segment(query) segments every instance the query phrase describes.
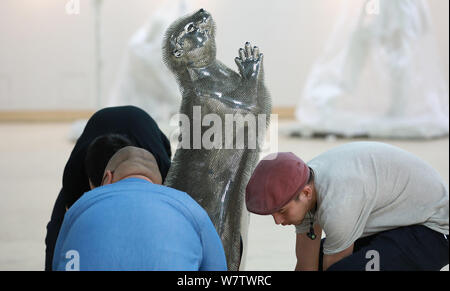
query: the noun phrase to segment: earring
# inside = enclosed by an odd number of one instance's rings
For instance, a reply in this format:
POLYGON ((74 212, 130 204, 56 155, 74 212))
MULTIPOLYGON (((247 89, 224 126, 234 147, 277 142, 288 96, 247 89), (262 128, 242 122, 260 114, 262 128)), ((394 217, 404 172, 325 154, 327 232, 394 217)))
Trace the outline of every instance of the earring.
POLYGON ((310 214, 310 218, 312 218, 310 224, 310 228, 308 233, 307 234, 308 237, 312 240, 314 240, 316 237, 316 235, 315 235, 313 226, 314 222, 314 216, 311 215, 311 213, 308 214, 310 214))

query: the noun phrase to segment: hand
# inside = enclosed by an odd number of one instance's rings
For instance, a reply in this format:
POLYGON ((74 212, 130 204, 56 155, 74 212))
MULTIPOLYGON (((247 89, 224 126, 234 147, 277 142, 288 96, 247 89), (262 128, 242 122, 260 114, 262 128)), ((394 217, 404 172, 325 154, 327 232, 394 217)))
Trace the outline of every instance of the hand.
POLYGON ((252 48, 249 42, 245 42, 245 48, 239 48, 239 57, 236 57, 235 60, 242 78, 246 80, 252 79, 256 80, 259 74, 261 66, 263 59, 263 54, 259 52, 259 48, 255 46, 252 48))

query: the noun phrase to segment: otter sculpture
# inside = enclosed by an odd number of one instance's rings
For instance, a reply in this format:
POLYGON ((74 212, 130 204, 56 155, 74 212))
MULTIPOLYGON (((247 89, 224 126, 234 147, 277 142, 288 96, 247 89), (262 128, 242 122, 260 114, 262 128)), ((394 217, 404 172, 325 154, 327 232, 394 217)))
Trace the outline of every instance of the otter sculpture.
POLYGON ((187 117, 191 121, 188 127, 181 131, 181 139, 188 142, 176 150, 171 167, 165 181, 165 185, 188 193, 207 211, 223 243, 229 270, 239 270, 243 247, 243 238, 246 238, 249 216, 244 207, 246 186, 259 158, 260 146, 250 147, 251 139, 238 140, 239 133, 256 134, 260 142, 268 125, 271 111, 271 101, 270 96, 264 85, 263 74, 263 56, 257 47, 251 47, 248 42, 239 51, 239 55, 235 60, 239 70, 239 74, 227 67, 216 59, 215 32, 215 25, 211 15, 206 11, 202 9, 176 21, 167 30, 163 45, 163 59, 174 74, 180 87, 182 98, 180 113, 187 117), (236 130, 232 135, 232 144, 227 143, 223 136, 215 137, 217 142, 213 148, 198 147, 198 138, 203 136, 209 128, 202 123, 197 133, 195 126, 195 114, 220 116, 219 127, 224 130, 226 135, 230 128, 226 115, 264 117, 253 119, 263 123, 263 132, 251 126, 249 121, 240 127, 236 124, 236 130), (237 145, 244 144, 243 148, 237 145))

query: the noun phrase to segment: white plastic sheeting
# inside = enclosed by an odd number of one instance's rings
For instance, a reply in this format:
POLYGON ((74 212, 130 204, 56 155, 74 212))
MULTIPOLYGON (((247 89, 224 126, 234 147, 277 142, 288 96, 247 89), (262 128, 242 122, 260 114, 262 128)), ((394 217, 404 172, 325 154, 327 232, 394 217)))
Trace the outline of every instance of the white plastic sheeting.
POLYGON ((181 102, 181 94, 175 79, 162 60, 162 46, 164 34, 167 28, 173 21, 189 12, 189 6, 186 0, 167 0, 163 4, 149 19, 148 23, 137 31, 131 38, 128 44, 127 54, 124 59, 118 77, 116 84, 113 89, 107 106, 134 105, 140 107, 152 116, 159 125, 163 126, 169 124, 170 119, 174 114, 178 113, 181 102))
POLYGON ((449 120, 448 85, 439 69, 437 51, 428 6, 425 0, 371 0, 367 1, 355 0, 346 0, 343 4, 337 24, 323 55, 313 67, 297 107, 296 114, 298 122, 293 131, 302 135, 321 134, 335 134, 347 137, 362 135, 373 137, 404 138, 431 138, 449 134, 449 120))

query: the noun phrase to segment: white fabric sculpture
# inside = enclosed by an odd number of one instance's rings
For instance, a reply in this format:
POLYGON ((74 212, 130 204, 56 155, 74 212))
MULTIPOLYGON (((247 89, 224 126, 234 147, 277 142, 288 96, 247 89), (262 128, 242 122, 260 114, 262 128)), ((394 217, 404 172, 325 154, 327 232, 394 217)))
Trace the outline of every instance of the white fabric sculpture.
POLYGON ((323 55, 314 66, 308 79, 296 111, 298 123, 293 133, 309 136, 313 134, 336 135, 347 137, 363 136, 393 138, 431 138, 448 135, 449 121, 448 85, 440 71, 428 6, 425 0, 346 0, 339 21, 323 55))
POLYGON ((152 15, 147 24, 136 32, 131 38, 128 45, 127 54, 124 59, 116 84, 113 88, 107 106, 133 105, 141 108, 151 115, 160 126, 163 131, 169 127, 169 121, 174 114, 178 113, 181 101, 181 96, 175 79, 163 62, 162 57, 162 45, 164 33, 169 25, 175 20, 181 16, 187 14, 190 10, 186 0, 169 0, 164 2, 163 6, 152 15))

